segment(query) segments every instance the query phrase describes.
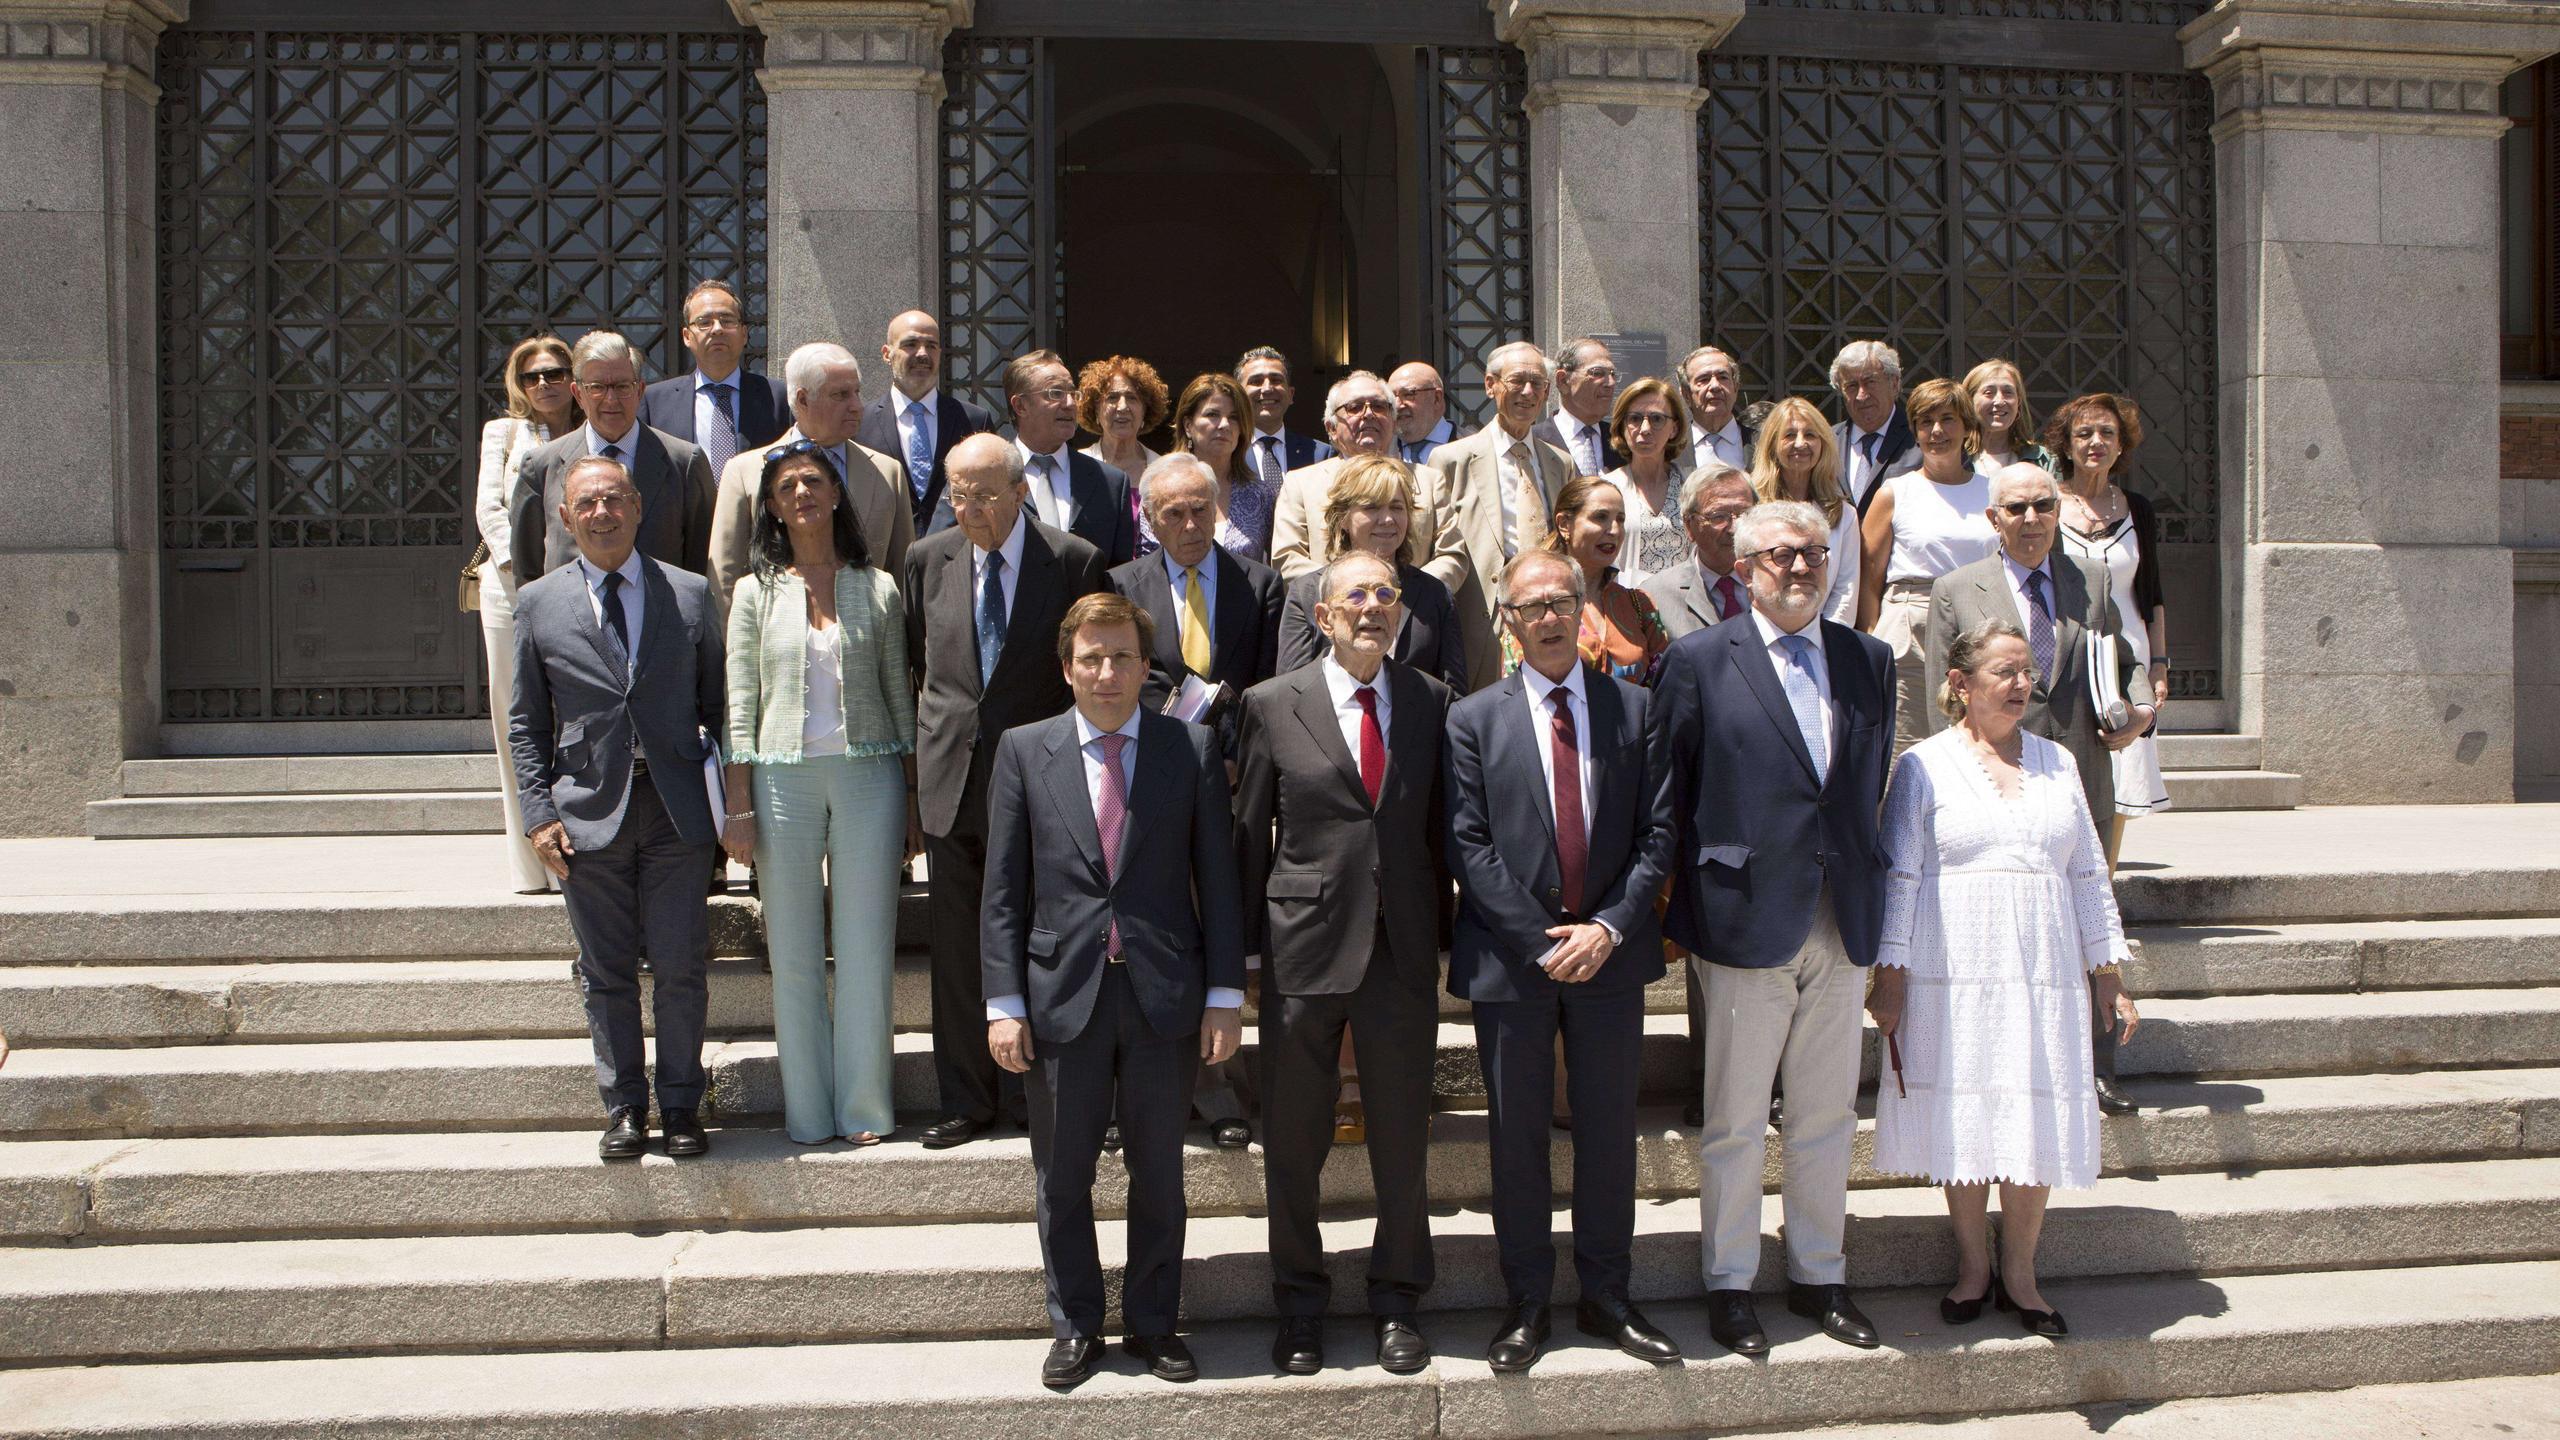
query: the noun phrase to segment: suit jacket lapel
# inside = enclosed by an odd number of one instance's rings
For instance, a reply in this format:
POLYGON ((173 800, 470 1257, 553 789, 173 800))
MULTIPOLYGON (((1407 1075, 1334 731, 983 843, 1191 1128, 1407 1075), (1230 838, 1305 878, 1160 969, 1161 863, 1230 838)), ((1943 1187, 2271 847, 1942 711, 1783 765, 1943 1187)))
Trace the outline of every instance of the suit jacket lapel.
POLYGON ((1703 573, 1693 560, 1688 566, 1685 574, 1679 574, 1676 582, 1683 602, 1703 626, 1713 626, 1720 621, 1712 593, 1706 586, 1703 573))
POLYGON ((1172 584, 1164 572, 1162 562, 1154 556, 1142 557, 1144 568, 1137 578, 1133 600, 1154 619, 1154 662, 1177 675, 1184 670, 1177 619, 1179 607, 1172 584))
MULTIPOLYGON (((1052 592, 1057 585, 1058 563, 1051 548, 1036 528, 1025 532, 1020 572, 1015 578, 1012 606, 996 673, 1016 661, 1017 653, 1026 647, 1054 654, 1055 635, 1043 637, 1033 615, 1040 606, 1040 598, 1052 592)), ((1034 523, 1027 508, 1021 520, 1026 526, 1034 523)))
MULTIPOLYGON (((975 620, 977 600, 971 564, 972 548, 965 541, 945 555, 938 587, 942 604, 947 609, 956 609, 956 627, 971 638, 966 642, 974 658, 976 653, 975 620)), ((984 686, 978 682, 977 666, 971 665, 964 679, 975 688, 972 692, 983 698, 984 686)))
POLYGON ((1813 761, 1789 700, 1756 624, 1737 625, 1728 641, 1728 654, 1810 779, 1815 777, 1813 761))
POLYGON ((631 684, 636 687, 637 681, 648 672, 652 655, 664 642, 668 628, 675 622, 672 590, 654 562, 644 555, 640 561, 642 618, 640 652, 632 658, 631 684))
POLYGON ((1076 742, 1079 731, 1072 711, 1054 721, 1045 776, 1058 810, 1064 815, 1071 834, 1097 874, 1109 879, 1104 863, 1092 793, 1086 779, 1083 752, 1076 742))
MULTIPOLYGON (((581 629, 608 674, 626 694, 632 682, 632 669, 598 619, 596 604, 591 591, 583 596, 576 612, 581 629)), ((587 584, 587 572, 579 561, 574 558, 568 566, 575 570, 582 588, 587 584)))
MULTIPOLYGON (((1544 771, 1538 752, 1543 740, 1526 698, 1526 683, 1522 672, 1516 670, 1500 684, 1503 701, 1498 710, 1492 741, 1500 749, 1488 758, 1487 774, 1498 777, 1543 777, 1544 771)), ((1538 815, 1545 822, 1550 849, 1554 843, 1556 831, 1552 785, 1542 779, 1535 784, 1538 815)))
POLYGON ((1365 805, 1368 797, 1361 781, 1356 761, 1346 745, 1335 716, 1329 688, 1320 664, 1304 666, 1297 674, 1306 677, 1300 682, 1296 714, 1317 746, 1331 761, 1356 798, 1365 805))
POLYGON ((1216 586, 1211 628, 1213 669, 1224 667, 1231 656, 1239 652, 1253 618, 1254 601, 1242 566, 1221 547, 1213 546, 1207 565, 1215 568, 1216 586))
POLYGON ((1850 727, 1853 696, 1862 702, 1866 695, 1862 673, 1856 662, 1857 652, 1854 631, 1826 619, 1818 622, 1823 628, 1823 647, 1832 698, 1828 745, 1830 775, 1837 775, 1850 727))

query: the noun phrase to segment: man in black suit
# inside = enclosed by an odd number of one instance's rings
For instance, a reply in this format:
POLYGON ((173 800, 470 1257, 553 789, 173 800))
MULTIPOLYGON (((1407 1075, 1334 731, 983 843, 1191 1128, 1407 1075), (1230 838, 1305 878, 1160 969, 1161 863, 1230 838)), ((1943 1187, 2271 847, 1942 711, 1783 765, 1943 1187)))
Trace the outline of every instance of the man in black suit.
POLYGON ((1185 1228, 1182 1137, 1195 1064, 1224 1062, 1238 1047, 1244 973, 1226 770, 1210 733, 1140 706, 1154 622, 1123 596, 1097 593, 1076 601, 1060 626, 1055 648, 1075 705, 1067 714, 1013 729, 1000 741, 991 784, 982 938, 987 1047, 998 1066, 1026 1077, 1048 1307, 1055 1338, 1041 1377, 1054 1390, 1081 1383, 1100 1352, 1106 1288, 1097 1249, 1091 1191, 1105 1128, 1117 1107, 1129 1180, 1126 1271, 1121 1302, 1129 1352, 1164 1380, 1189 1381, 1199 1372, 1177 1331, 1185 1228))
POLYGON ((1689 467, 1694 472, 1705 468, 1712 459, 1749 474, 1757 432, 1736 414, 1739 392, 1739 363, 1726 351, 1711 345, 1697 347, 1682 363, 1681 376, 1689 404, 1691 421, 1689 467))
POLYGON ((1916 438, 1901 402, 1902 366, 1897 352, 1881 341, 1863 340, 1850 342, 1837 354, 1828 374, 1835 391, 1841 395, 1848 419, 1835 425, 1833 435, 1840 455, 1842 488, 1862 513, 1887 478, 1919 468, 1921 457, 1916 438))
POLYGON ((1667 760, 1648 732, 1648 692, 1583 665, 1577 646, 1585 589, 1581 568, 1559 552, 1525 551, 1505 566, 1496 600, 1523 659, 1520 670, 1452 707, 1447 738, 1448 858, 1461 892, 1447 986, 1472 1006, 1489 1105, 1493 1217, 1510 1308, 1487 1352, 1495 1372, 1529 1370, 1549 1340, 1554 1253, 1549 1133, 1558 1037, 1562 1041, 1573 1128, 1573 1244, 1580 1294, 1576 1326, 1652 1363, 1677 1363, 1680 1349, 1629 1302, 1636 1187, 1636 1107, 1647 986, 1665 972, 1655 901, 1670 870, 1674 834, 1667 760))
POLYGON ((636 549, 658 562, 698 574, 707 572, 716 478, 705 454, 692 443, 638 422, 642 388, 636 355, 620 334, 598 330, 583 335, 572 351, 573 382, 586 415, 586 424, 526 453, 510 491, 514 574, 524 583, 576 559, 578 546, 562 518, 567 474, 573 463, 594 456, 614 460, 627 470, 640 498, 636 549))
POLYGON ((683 303, 682 343, 695 360, 693 373, 661 380, 648 388, 642 404, 642 422, 698 446, 706 452, 715 478, 737 454, 767 446, 791 423, 787 399, 781 383, 743 366, 747 332, 743 307, 736 292, 722 280, 705 280, 695 285, 683 303))
POLYGON ((1701 1144, 1703 1257, 1710 1331, 1720 1345, 1749 1356, 1768 1350, 1751 1295, 1760 1264, 1767 1107, 1772 1081, 1783 1073, 1786 1097, 1783 1186, 1790 1308, 1844 1343, 1873 1348, 1877 1332, 1849 1298, 1842 1245, 1860 1066, 1865 969, 1874 962, 1881 934, 1887 861, 1877 832, 1895 719, 1892 656, 1883 641, 1822 618, 1830 526, 1817 506, 1787 500, 1756 505, 1735 523, 1735 549, 1750 578, 1752 609, 1672 643, 1654 690, 1679 826, 1666 933, 1697 957, 1691 981, 1705 985, 1707 1063, 1701 1144))
POLYGON ((1532 435, 1564 450, 1573 459, 1575 475, 1603 475, 1626 464, 1609 436, 1610 416, 1620 378, 1607 344, 1589 336, 1570 341, 1556 356, 1554 384, 1560 409, 1531 428, 1532 435))
MULTIPOLYGON (((1075 449, 1071 443, 1076 432, 1075 391, 1071 374, 1056 352, 1041 350, 1015 357, 1004 367, 1005 391, 1015 430, 1015 447, 1024 468, 1029 504, 1042 525, 1079 536, 1101 553, 1108 567, 1126 563, 1135 555, 1137 528, 1130 502, 1130 479, 1117 469, 1075 449)), ((947 493, 938 506, 934 529, 948 526, 952 509, 947 493)))
POLYGON ((915 535, 924 536, 937 520, 948 452, 969 435, 997 430, 997 416, 980 405, 939 391, 942 344, 937 320, 921 310, 910 310, 891 320, 881 354, 889 369, 892 388, 864 409, 857 440, 865 446, 896 459, 905 467, 915 535))
POLYGON ((1002 1111, 1022 1112, 1019 1081, 1002 1080, 985 1038, 979 912, 985 870, 987 798, 996 745, 1005 730, 1060 714, 1072 699, 1053 655, 1058 627, 1074 600, 1108 588, 1102 558, 1085 542, 1042 525, 1027 512, 1016 447, 996 435, 965 439, 951 454, 945 502, 956 507, 956 525, 912 545, 905 560, 907 657, 917 689, 917 792, 929 881, 933 1043, 943 1118, 920 1137, 927 1148, 948 1148, 981 1134, 1002 1111))
POLYGON ((1269 1242, 1280 1322, 1273 1363, 1287 1374, 1319 1371, 1330 1282, 1318 1222, 1321 1169, 1332 1150, 1339 1058, 1346 1029, 1355 1037, 1367 1119, 1367 1145, 1378 1211, 1366 1285, 1381 1366, 1396 1374, 1419 1371, 1430 1354, 1413 1316, 1434 1275, 1425 1181, 1437 1025, 1438 939, 1445 898, 1441 748, 1451 696, 1446 686, 1387 658, 1401 616, 1391 566, 1362 550, 1325 568, 1316 619, 1333 643, 1324 659, 1248 690, 1239 723, 1238 841, 1247 952, 1262 954, 1261 1037, 1269 1242))
POLYGON ((1316 463, 1335 454, 1334 448, 1319 438, 1290 432, 1285 421, 1295 395, 1290 366, 1281 352, 1271 346, 1255 346, 1241 354, 1233 374, 1246 393, 1252 413, 1251 426, 1244 439, 1246 465, 1275 494, 1285 473, 1316 463))

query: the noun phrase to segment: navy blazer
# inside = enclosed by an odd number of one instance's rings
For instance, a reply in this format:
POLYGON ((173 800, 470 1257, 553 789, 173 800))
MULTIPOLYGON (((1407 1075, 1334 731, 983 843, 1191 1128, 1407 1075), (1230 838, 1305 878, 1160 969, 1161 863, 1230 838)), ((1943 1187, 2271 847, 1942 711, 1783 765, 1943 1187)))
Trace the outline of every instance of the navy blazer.
MULTIPOLYGON (((1396 583, 1402 592, 1404 616, 1390 651, 1390 658, 1437 678, 1455 695, 1465 695, 1470 691, 1464 643, 1447 589, 1437 578, 1414 566, 1398 562, 1396 583)), ((1274 673, 1284 673, 1315 662, 1330 651, 1330 640, 1315 627, 1312 616, 1322 572, 1320 568, 1287 582, 1279 633, 1279 653, 1274 673)))
MULTIPOLYGON (((912 474, 908 472, 908 490, 917 538, 927 534, 933 526, 946 477, 945 461, 950 450, 969 436, 998 429, 998 421, 994 413, 974 403, 954 396, 948 389, 936 391, 934 452, 928 482, 920 492, 914 485, 912 474)), ((907 398, 893 389, 865 405, 856 436, 858 443, 891 457, 907 474, 907 452, 899 432, 895 407, 903 408, 907 398)))
POLYGON ((1199 727, 1141 709, 1116 880, 1107 871, 1073 711, 1006 732, 999 746, 990 793, 988 844, 981 919, 982 983, 988 996, 1021 995, 1036 1043, 1074 1041, 1089 1025, 1104 978, 1108 929, 1116 920, 1127 976, 1148 1024, 1161 1036, 1197 1031, 1210 987, 1241 989, 1245 982, 1240 904, 1226 773, 1214 737, 1199 727))
MULTIPOLYGON (((733 384, 740 454, 769 445, 793 422, 783 384, 742 366, 730 377, 733 384)), ((641 422, 691 443, 701 443, 695 432, 695 371, 689 371, 651 384, 645 391, 641 409, 641 422)))
MULTIPOLYGON (((1100 551, 1107 568, 1125 564, 1134 558, 1138 527, 1130 499, 1131 481, 1118 469, 1071 448, 1069 452, 1069 484, 1076 512, 1068 531, 1100 551)), ((957 524, 946 494, 939 497, 926 533, 936 533, 957 524)), ((1040 507, 1026 500, 1026 512, 1037 516, 1040 507)))
POLYGON ((1473 1002, 1511 1002, 1559 988, 1536 962, 1553 945, 1545 930, 1569 921, 1602 920, 1622 939, 1586 989, 1642 988, 1666 971, 1654 900, 1670 872, 1677 830, 1671 814, 1670 766, 1653 734, 1649 692, 1586 667, 1583 674, 1590 733, 1579 738, 1595 770, 1582 912, 1568 915, 1562 908, 1553 797, 1539 756, 1551 733, 1531 713, 1522 672, 1458 702, 1451 708, 1445 752, 1449 866, 1459 882, 1460 900, 1450 952, 1448 990, 1473 1002))
MULTIPOLYGON (((1890 474, 1918 468, 1920 452, 1904 406, 1897 401, 1882 435, 1876 471, 1864 493, 1851 498, 1862 514, 1890 474)), ((1834 437, 1844 486, 1851 462, 1850 455, 1854 425, 1845 420, 1834 425, 1834 437)))
MULTIPOLYGON (((1279 628, 1284 600, 1284 586, 1276 571, 1213 544, 1206 564, 1214 568, 1214 609, 1210 619, 1211 667, 1204 679, 1226 684, 1234 695, 1222 713, 1213 715, 1225 754, 1234 754, 1236 702, 1244 691, 1277 673, 1279 628)), ((1141 702, 1149 711, 1160 711, 1187 670, 1182 654, 1175 593, 1160 552, 1140 557, 1109 572, 1111 587, 1146 610, 1154 620, 1154 644, 1141 702)))
POLYGON ((1706 961, 1745 969, 1783 966, 1800 951, 1814 924, 1816 901, 1828 879, 1840 933, 1853 964, 1873 963, 1880 935, 1888 860, 1879 840, 1879 812, 1891 759, 1895 720, 1892 654, 1884 642, 1828 620, 1819 621, 1834 705, 1827 779, 1817 783, 1811 757, 1751 611, 1672 643, 1653 688, 1679 825, 1667 935, 1706 961))
MULTIPOLYGON (((1296 470, 1331 457, 1336 453, 1333 447, 1322 439, 1300 433, 1284 425, 1282 450, 1284 470, 1296 470)), ((1261 432, 1254 430, 1248 416, 1245 421, 1245 433, 1242 442, 1246 448, 1244 463, 1250 469, 1256 465, 1261 432)))

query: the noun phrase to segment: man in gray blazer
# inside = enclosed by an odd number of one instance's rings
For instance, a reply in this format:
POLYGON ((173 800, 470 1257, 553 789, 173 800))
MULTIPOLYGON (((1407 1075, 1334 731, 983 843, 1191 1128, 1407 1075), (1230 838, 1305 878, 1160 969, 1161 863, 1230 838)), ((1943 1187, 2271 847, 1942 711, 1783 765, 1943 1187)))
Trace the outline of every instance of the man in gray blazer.
POLYGON ((981 939, 988 1047, 997 1064, 1026 1078, 1049 1312, 1055 1338, 1041 1378, 1055 1390, 1085 1379, 1100 1351, 1105 1298, 1091 1193, 1105 1129, 1117 1110, 1129 1179, 1126 1264, 1122 1303, 1128 1350, 1164 1380, 1194 1380, 1198 1369, 1177 1333, 1186 1217, 1182 1144, 1196 1066, 1224 1062, 1238 1047, 1245 976, 1226 769, 1213 734, 1140 705, 1154 638, 1152 617, 1123 595, 1098 593, 1077 599, 1057 629, 1056 654, 1075 702, 1069 713, 1007 731, 999 745, 991 786, 981 939))
POLYGON ((642 387, 635 353, 620 334, 599 330, 583 335, 571 352, 574 383, 588 423, 527 453, 510 488, 514 573, 522 584, 570 562, 579 550, 560 516, 564 511, 566 474, 573 463, 594 455, 619 462, 628 472, 639 493, 637 551, 659 562, 701 575, 707 570, 716 479, 705 453, 690 442, 644 425, 638 420, 642 387))
POLYGON ((1682 522, 1697 559, 1647 578, 1640 587, 1654 601, 1673 640, 1731 618, 1751 607, 1748 577, 1738 571, 1733 542, 1733 525, 1755 502, 1747 474, 1718 460, 1689 473, 1679 492, 1682 522))
POLYGON ((706 581, 637 553, 645 506, 625 466, 599 456, 568 466, 559 522, 574 538, 578 553, 568 564, 523 586, 516 602, 517 667, 509 739, 528 835, 538 856, 560 880, 579 951, 575 966, 595 1053, 598 1085, 610 1119, 598 1149, 604 1159, 636 1159, 646 1148, 650 1087, 645 1068, 638 971, 643 952, 652 960, 658 1101, 669 1156, 699 1156, 709 1148, 696 1114, 706 1085, 701 1061, 708 940, 705 890, 718 840, 702 775, 709 739, 724 724, 723 638, 706 581))

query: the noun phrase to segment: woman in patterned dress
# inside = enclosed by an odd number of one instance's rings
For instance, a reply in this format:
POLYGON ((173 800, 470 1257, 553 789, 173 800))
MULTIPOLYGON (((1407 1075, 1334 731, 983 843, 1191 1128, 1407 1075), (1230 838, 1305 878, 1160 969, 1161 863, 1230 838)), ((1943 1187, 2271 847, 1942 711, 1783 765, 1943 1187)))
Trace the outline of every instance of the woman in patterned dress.
POLYGON ((1685 456, 1688 421, 1675 387, 1650 375, 1620 389, 1611 414, 1611 440, 1628 462, 1605 476, 1620 489, 1624 508, 1626 533, 1617 580, 1630 588, 1642 586, 1647 579, 1693 562, 1695 554, 1679 512, 1678 500, 1688 469, 1685 456))
POLYGON ((1273 490, 1253 474, 1242 442, 1251 412, 1243 387, 1226 372, 1211 372, 1198 375, 1184 387, 1173 411, 1174 448, 1199 457, 1218 479, 1216 543, 1239 557, 1267 563, 1272 528, 1273 490))
MULTIPOLYGON (((1558 494, 1543 546, 1575 560, 1585 574, 1586 592, 1578 647, 1584 660, 1605 675, 1648 686, 1671 639, 1653 598, 1618 581, 1616 567, 1625 543, 1625 504, 1618 486, 1603 477, 1584 476, 1567 483, 1558 494)), ((1516 670, 1521 662, 1516 642, 1506 631, 1503 641, 1504 673, 1516 670)))

